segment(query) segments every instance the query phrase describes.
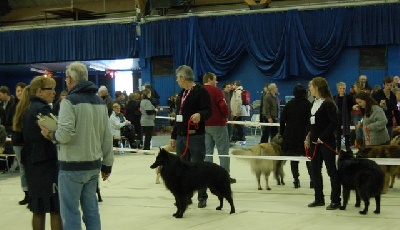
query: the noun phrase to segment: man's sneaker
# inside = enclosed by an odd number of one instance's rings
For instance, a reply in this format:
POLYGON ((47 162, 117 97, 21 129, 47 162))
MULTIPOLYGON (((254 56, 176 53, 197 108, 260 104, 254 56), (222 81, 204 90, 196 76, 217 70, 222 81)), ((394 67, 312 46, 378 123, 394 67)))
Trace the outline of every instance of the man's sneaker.
POLYGON ((206 200, 201 200, 200 202, 199 200, 198 207, 199 208, 205 208, 207 205, 206 200))
POLYGON ((230 178, 230 182, 231 184, 236 183, 236 179, 234 178, 230 178))

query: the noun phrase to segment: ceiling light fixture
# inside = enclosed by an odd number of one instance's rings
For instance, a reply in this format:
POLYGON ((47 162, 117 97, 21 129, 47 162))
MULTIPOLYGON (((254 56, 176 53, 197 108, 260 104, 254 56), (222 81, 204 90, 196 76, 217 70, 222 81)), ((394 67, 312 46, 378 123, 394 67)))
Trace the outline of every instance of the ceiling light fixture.
POLYGON ((89 65, 89 68, 100 71, 105 71, 105 68, 97 66, 91 65, 89 65))
POLYGON ((46 72, 47 71, 35 68, 31 67, 33 68, 30 68, 30 71, 37 72, 38 73, 45 74, 46 72))

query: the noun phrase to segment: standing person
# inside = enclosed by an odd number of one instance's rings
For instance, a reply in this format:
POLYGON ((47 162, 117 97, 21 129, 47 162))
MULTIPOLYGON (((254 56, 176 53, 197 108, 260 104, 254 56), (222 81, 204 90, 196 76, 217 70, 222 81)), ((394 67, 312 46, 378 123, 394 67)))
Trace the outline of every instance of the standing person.
POLYGON ((336 84, 338 94, 334 96, 334 100, 338 108, 338 124, 336 132, 337 152, 341 152, 341 137, 343 133, 345 141, 345 151, 349 151, 351 146, 350 141, 350 132, 351 114, 353 103, 353 96, 346 94, 346 85, 343 81, 336 84))
POLYGON ((154 130, 155 124, 155 116, 158 109, 153 105, 151 101, 150 102, 152 92, 148 89, 144 89, 142 92, 142 99, 140 103, 141 118, 140 123, 143 131, 144 137, 143 151, 144 150, 150 150, 151 141, 154 130))
MULTIPOLYGON (((180 93, 176 104, 177 112, 176 121, 171 136, 171 146, 176 148, 177 155, 180 156, 188 153, 185 151, 190 151, 190 161, 195 162, 204 161, 205 157, 205 121, 211 116, 212 112, 210 98, 209 94, 203 86, 194 82, 194 77, 192 68, 186 65, 182 65, 176 69, 177 84, 183 89, 180 93), (187 138, 189 138, 187 146, 186 144, 187 138)), ((206 189, 208 188, 203 188, 198 191, 198 201, 199 199, 198 207, 202 208, 206 207, 207 196, 206 189)), ((184 160, 189 160, 187 156, 184 160)))
MULTIPOLYGON (((265 101, 267 96, 268 96, 269 90, 268 92, 268 87, 270 83, 266 83, 264 86, 263 91, 260 102, 260 122, 267 122, 268 120, 266 117, 266 111, 265 107, 266 105, 264 101, 265 101)), ((262 126, 262 133, 260 141, 260 143, 267 143, 269 139, 270 129, 271 131, 271 126, 262 126)))
MULTIPOLYGON (((222 91, 224 95, 225 100, 228 106, 229 111, 229 115, 228 120, 232 120, 231 111, 231 106, 230 108, 231 100, 231 95, 232 89, 231 84, 228 83, 223 85, 223 91, 222 91)), ((227 124, 228 134, 229 141, 230 141, 232 134, 232 126, 231 124, 227 124)))
POLYGON ((397 102, 395 94, 392 91, 392 83, 393 81, 391 77, 386 77, 383 81, 383 88, 372 95, 372 97, 378 104, 379 102, 379 106, 383 109, 387 119, 386 127, 388 131, 390 137, 392 136, 393 126, 393 119, 395 119, 396 123, 400 125, 400 114, 397 106, 397 102))
MULTIPOLYGON (((263 111, 262 113, 264 117, 263 119, 270 124, 279 122, 280 112, 280 104, 278 96, 278 88, 275 83, 272 83, 268 85, 268 92, 264 98, 263 96, 263 111)), ((264 132, 261 142, 263 143, 268 142, 268 130, 269 128, 271 140, 278 132, 278 127, 276 126, 270 126, 266 131, 264 136, 264 132)))
POLYGON ((136 143, 132 146, 130 147, 135 148, 140 148, 143 143, 142 138, 142 128, 140 123, 141 117, 140 105, 141 97, 141 92, 139 91, 134 91, 136 92, 130 94, 128 97, 128 101, 126 107, 126 118, 131 122, 134 127, 136 135, 136 143))
POLYGON ((115 99, 114 103, 118 103, 119 104, 121 108, 121 112, 124 113, 125 113, 126 105, 126 99, 125 94, 120 91, 116 91, 115 94, 115 99))
MULTIPOLYGON (((291 156, 305 156, 304 140, 307 134, 307 127, 309 126, 310 120, 311 104, 306 97, 307 93, 306 87, 299 84, 294 87, 293 92, 294 98, 287 103, 283 109, 281 118, 280 119, 280 135, 284 138, 281 147, 282 155, 291 156)), ((300 188, 299 173, 299 168, 298 170, 299 161, 290 161, 291 170, 293 177, 294 181, 293 183, 295 188, 300 188)), ((310 184, 312 184, 312 176, 310 164, 307 165, 308 172, 310 176, 310 184)))
POLYGON ((61 100, 63 100, 66 96, 69 93, 65 90, 63 90, 60 94, 58 100, 54 103, 53 108, 53 114, 56 116, 58 116, 58 112, 59 114, 61 100))
POLYGON ((360 87, 360 90, 364 90, 366 88, 370 88, 371 90, 371 87, 368 82, 367 80, 367 76, 365 75, 360 75, 359 78, 358 82, 360 87))
MULTIPOLYGON (((14 105, 12 109, 11 108, 13 120, 12 125, 13 123, 13 130, 11 140, 12 138, 13 147, 14 153, 15 151, 17 161, 20 168, 20 173, 21 187, 25 195, 23 199, 17 203, 21 204, 19 205, 24 205, 29 203, 29 196, 24 167, 22 163, 21 162, 21 151, 24 144, 24 141, 22 133, 21 120, 17 121, 15 116, 16 112, 16 108, 19 102, 22 98, 22 94, 24 89, 27 85, 23 82, 18 82, 20 83, 17 83, 15 88, 16 92, 16 97, 14 105)), ((18 114, 17 118, 21 119, 21 114, 18 114)), ((20 113, 21 111, 17 112, 20 113)))
POLYGON ((390 141, 390 137, 386 126, 387 120, 383 109, 379 106, 377 102, 366 93, 365 92, 361 92, 355 95, 355 99, 357 103, 360 108, 360 112, 363 119, 357 126, 363 130, 365 138, 365 145, 381 145, 386 144, 390 141))
POLYGON ((334 210, 340 207, 340 191, 341 193, 340 183, 336 166, 336 157, 335 150, 336 144, 335 131, 338 123, 337 118, 337 108, 333 100, 327 81, 321 77, 315 77, 310 85, 310 92, 315 98, 311 111, 310 124, 310 133, 306 138, 305 145, 310 147, 310 152, 312 155, 311 165, 314 184, 315 200, 307 206, 309 207, 324 206, 325 204, 323 189, 323 180, 321 172, 322 168, 322 164, 324 161, 331 183, 331 203, 325 208, 328 210, 334 210))
POLYGON ((5 118, 4 123, 1 123, 5 126, 8 136, 10 136, 12 132, 12 122, 13 120, 12 107, 14 107, 15 101, 15 97, 11 95, 10 94, 9 88, 6 86, 1 86, 0 89, 0 98, 1 104, 5 112, 5 118))
MULTIPOLYGON (((229 115, 229 108, 226 102, 223 94, 221 90, 217 86, 217 76, 213 73, 207 72, 203 77, 203 81, 205 89, 207 90, 210 96, 212 112, 212 114, 210 118, 206 120, 205 125, 205 138, 206 154, 205 161, 213 162, 214 149, 215 145, 217 147, 218 155, 223 156, 229 156, 229 139, 227 126, 226 126, 229 115)), ((220 157, 220 165, 228 172, 230 172, 230 157, 220 157)), ((236 179, 230 178, 231 183, 236 183, 236 179)))
POLYGON ((145 85, 145 89, 147 89, 151 91, 151 96, 150 100, 152 104, 156 107, 158 107, 158 106, 160 102, 160 97, 156 90, 153 88, 151 86, 149 82, 146 82, 145 85))
POLYGON ((359 107, 356 102, 355 99, 355 95, 361 92, 362 92, 360 82, 355 82, 354 85, 353 108, 352 106, 353 122, 353 123, 355 127, 355 133, 356 139, 354 143, 354 145, 356 148, 364 146, 364 139, 363 132, 361 128, 357 128, 357 124, 361 121, 362 117, 360 113, 359 107))
POLYGON ((40 230, 45 229, 46 217, 46 213, 50 213, 51 229, 62 229, 62 223, 60 215, 59 192, 57 188, 57 179, 59 170, 57 156, 57 147, 49 140, 40 135, 41 130, 37 122, 39 114, 48 115, 53 111, 49 104, 55 99, 55 89, 56 83, 54 79, 42 76, 38 76, 31 81, 29 86, 25 87, 23 94, 20 101, 17 106, 15 115, 16 127, 20 127, 25 141, 21 153, 22 163, 25 169, 27 183, 29 194, 29 210, 33 213, 32 226, 33 230, 40 230))
MULTIPOLYGON (((240 81, 235 81, 234 84, 233 93, 231 99, 231 110, 233 118, 233 121, 243 121, 243 117, 247 114, 243 114, 242 105, 243 107, 242 100, 242 93, 243 89, 242 85, 240 81)), ((242 125, 236 124, 233 126, 235 130, 233 138, 232 139, 237 142, 234 144, 241 145, 245 145, 246 143, 245 133, 244 126, 242 125)))
POLYGON ((97 88, 93 83, 88 80, 88 71, 85 65, 79 62, 73 62, 66 68, 66 84, 69 92, 66 98, 61 101, 61 106, 58 121, 58 128, 54 133, 43 127, 42 128, 42 135, 58 142, 59 146, 58 156, 60 168, 58 182, 59 180, 59 187, 60 207, 64 230, 81 230, 81 221, 80 204, 83 214, 82 219, 86 226, 86 229, 101 229, 101 224, 97 198, 96 197, 96 191, 100 170, 103 181, 108 179, 110 175, 114 157, 112 149, 112 141, 111 126, 109 120, 107 109, 102 99, 96 95, 97 88))
POLYGON ((108 92, 108 90, 106 86, 100 86, 98 90, 98 95, 103 99, 108 110, 108 116, 110 116, 113 110, 112 105, 113 107, 113 101, 111 97, 108 92))

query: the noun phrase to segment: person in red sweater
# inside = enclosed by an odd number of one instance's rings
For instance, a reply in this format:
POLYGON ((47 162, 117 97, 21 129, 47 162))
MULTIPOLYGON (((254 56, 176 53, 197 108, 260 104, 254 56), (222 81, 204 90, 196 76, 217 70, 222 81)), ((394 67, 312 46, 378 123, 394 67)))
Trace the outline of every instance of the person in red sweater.
MULTIPOLYGON (((212 114, 210 118, 205 121, 205 134, 206 156, 205 161, 213 162, 214 147, 216 146, 218 153, 220 156, 220 165, 226 170, 230 173, 230 158, 224 156, 229 155, 229 137, 227 125, 227 121, 229 116, 229 108, 224 96, 223 92, 217 86, 217 78, 215 74, 210 72, 204 73, 203 79, 204 87, 208 92, 210 96, 211 102, 212 114)), ((235 183, 237 179, 231 178, 231 183, 235 183)))

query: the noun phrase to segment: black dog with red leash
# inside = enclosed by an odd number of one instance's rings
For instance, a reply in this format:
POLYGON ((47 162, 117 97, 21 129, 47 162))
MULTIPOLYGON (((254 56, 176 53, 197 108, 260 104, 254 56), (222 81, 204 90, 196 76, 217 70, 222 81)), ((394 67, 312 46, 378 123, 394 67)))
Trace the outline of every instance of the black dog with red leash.
POLYGON ((361 200, 363 200, 365 205, 364 209, 358 212, 363 215, 367 214, 371 196, 375 198, 376 206, 374 213, 379 214, 380 210, 381 193, 384 185, 384 174, 380 167, 374 161, 363 158, 354 158, 352 151, 343 152, 342 150, 339 155, 338 168, 339 177, 343 190, 343 204, 340 208, 341 210, 345 210, 350 196, 350 190, 356 190, 356 202, 355 207, 360 207, 361 200))
POLYGON ((172 215, 177 218, 182 218, 194 192, 202 188, 208 187, 212 193, 214 194, 219 198, 220 204, 215 210, 221 210, 223 206, 223 199, 225 198, 229 203, 231 207, 230 214, 235 213, 235 208, 233 202, 230 181, 230 174, 223 168, 216 164, 208 162, 190 162, 181 160, 179 156, 174 155, 163 149, 161 149, 154 163, 149 167, 153 169, 161 166, 160 173, 163 180, 166 186, 171 192, 175 198, 177 208, 177 212, 172 215))

